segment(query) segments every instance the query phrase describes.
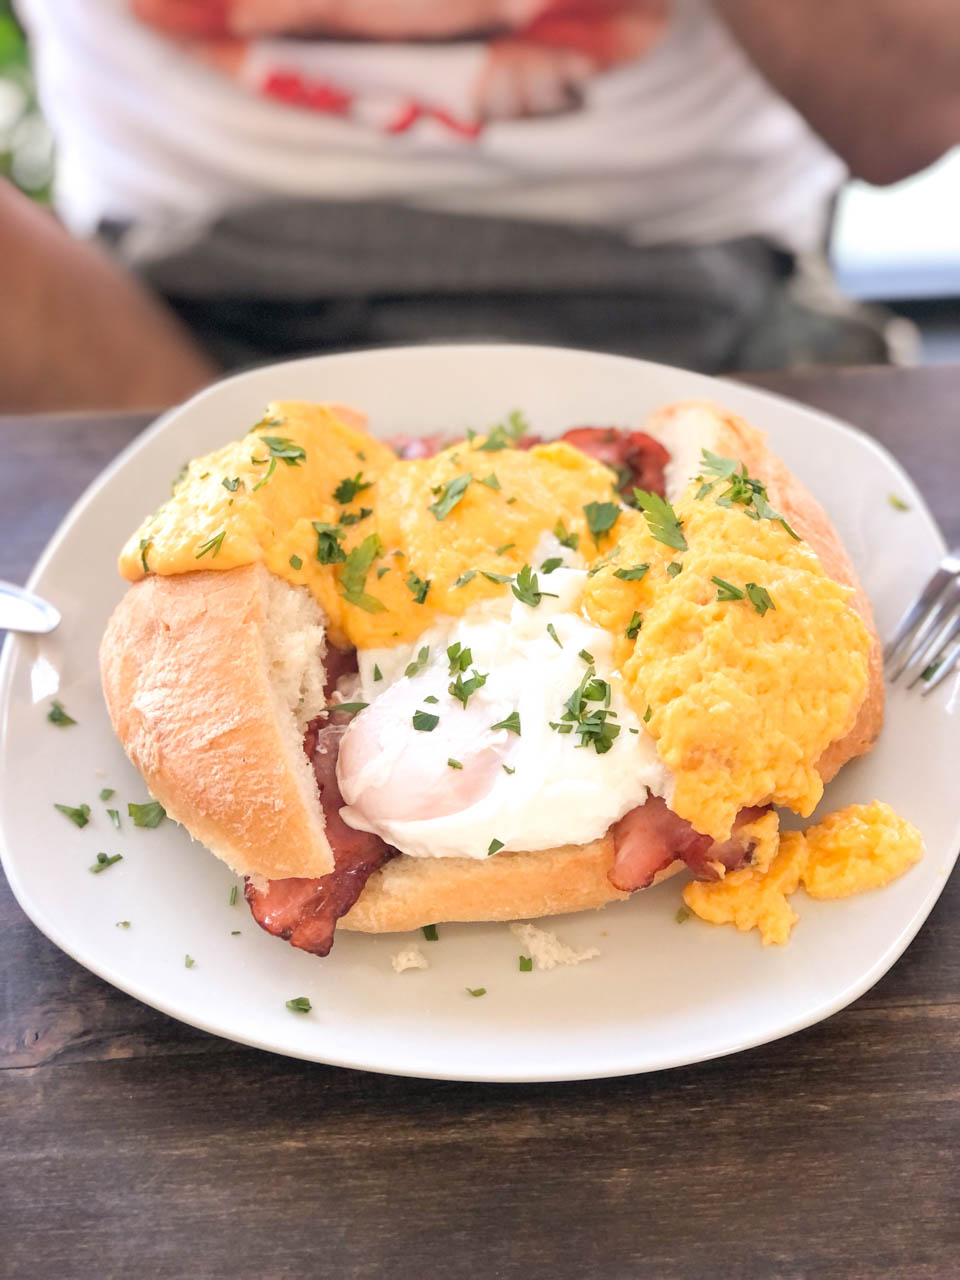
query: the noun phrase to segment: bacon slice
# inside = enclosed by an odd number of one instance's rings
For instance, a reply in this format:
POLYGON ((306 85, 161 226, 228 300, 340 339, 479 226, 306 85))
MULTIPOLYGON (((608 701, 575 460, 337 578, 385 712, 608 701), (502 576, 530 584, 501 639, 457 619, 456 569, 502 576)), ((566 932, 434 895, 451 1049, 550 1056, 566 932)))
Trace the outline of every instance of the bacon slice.
POLYGON ((346 716, 336 717, 341 723, 328 722, 311 724, 305 739, 305 748, 312 760, 326 822, 326 831, 335 859, 334 870, 320 879, 292 878, 270 881, 264 890, 257 888, 248 878, 245 885, 245 896, 255 920, 266 931, 290 942, 293 946, 319 956, 328 954, 333 944, 336 923, 356 901, 370 875, 398 852, 376 836, 350 828, 339 816, 343 801, 336 779, 336 765, 340 742, 346 727, 346 716))
POLYGON ((612 827, 616 858, 608 876, 617 889, 631 891, 649 886, 657 873, 676 859, 684 860, 697 879, 716 880, 720 875, 713 863, 721 863, 726 871, 737 869, 748 860, 754 845, 737 836, 738 828, 762 815, 764 808, 744 808, 738 814, 730 840, 720 843, 694 830, 691 824, 673 813, 662 798, 650 796, 644 804, 630 811, 612 827))
POLYGON ((613 469, 619 478, 618 489, 625 496, 631 496, 634 486, 665 496, 665 468, 670 459, 668 451, 651 436, 643 432, 610 427, 583 426, 568 430, 560 439, 613 469))

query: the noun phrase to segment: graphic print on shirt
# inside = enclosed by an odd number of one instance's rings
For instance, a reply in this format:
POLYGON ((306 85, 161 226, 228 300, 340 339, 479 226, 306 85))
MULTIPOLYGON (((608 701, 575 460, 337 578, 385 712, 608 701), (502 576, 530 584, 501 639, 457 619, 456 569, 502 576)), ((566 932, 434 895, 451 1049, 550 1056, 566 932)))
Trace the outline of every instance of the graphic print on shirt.
POLYGON ((388 134, 475 140, 491 122, 566 114, 578 110, 591 78, 641 59, 661 38, 667 26, 669 0, 255 0, 129 0, 135 16, 185 47, 193 56, 227 74, 248 89, 289 106, 337 117, 388 134))

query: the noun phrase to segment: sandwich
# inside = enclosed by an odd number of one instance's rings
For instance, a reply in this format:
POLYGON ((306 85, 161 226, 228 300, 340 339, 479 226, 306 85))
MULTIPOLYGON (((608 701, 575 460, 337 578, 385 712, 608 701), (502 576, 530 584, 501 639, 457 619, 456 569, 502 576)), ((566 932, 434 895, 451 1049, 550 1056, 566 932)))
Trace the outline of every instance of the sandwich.
POLYGON ((102 687, 117 736, 165 812, 241 876, 252 914, 264 929, 317 956, 329 953, 336 928, 385 933, 452 921, 512 921, 603 907, 686 869, 704 887, 766 872, 779 854, 779 808, 808 816, 842 764, 870 749, 884 716, 881 656, 870 605, 828 515, 746 421, 708 402, 677 403, 655 412, 641 430, 582 426, 553 441, 534 438, 520 415, 466 439, 378 439, 355 409, 279 401, 243 437, 188 465, 168 501, 127 540, 118 563, 130 586, 109 622, 101 646, 102 687))

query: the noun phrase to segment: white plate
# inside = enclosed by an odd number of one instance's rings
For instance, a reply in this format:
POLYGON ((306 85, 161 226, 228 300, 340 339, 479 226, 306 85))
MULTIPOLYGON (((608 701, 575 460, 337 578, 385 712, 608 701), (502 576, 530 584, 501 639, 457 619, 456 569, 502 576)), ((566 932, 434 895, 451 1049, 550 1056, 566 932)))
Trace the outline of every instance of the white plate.
POLYGON ((114 568, 118 547, 146 512, 163 500, 183 462, 244 432, 271 398, 341 400, 363 408, 377 433, 479 430, 520 406, 536 430, 548 435, 580 423, 640 425, 649 410, 672 399, 710 395, 769 431, 772 444, 830 510, 871 594, 884 635, 943 550, 941 537, 918 492, 894 460, 867 437, 821 414, 754 390, 631 359, 547 348, 490 345, 385 350, 303 360, 247 373, 213 387, 159 421, 116 460, 71 511, 39 563, 29 585, 60 608, 65 622, 52 637, 11 639, 0 670, 0 826, 7 876, 26 914, 63 950, 114 985, 185 1022, 247 1044, 326 1063, 425 1077, 505 1081, 578 1079, 659 1069, 723 1055, 785 1035, 840 1010, 876 982, 908 945, 941 891, 960 844, 955 796, 959 697, 956 681, 924 699, 893 690, 879 747, 828 787, 822 809, 882 797, 923 830, 926 858, 892 887, 839 902, 793 899, 801 917, 788 947, 763 949, 757 937, 697 922, 675 923, 680 888, 675 880, 618 905, 546 922, 571 944, 599 946, 600 959, 547 973, 519 973, 520 946, 504 925, 440 926, 437 944, 404 935, 371 937, 342 933, 326 961, 301 953, 261 932, 242 903, 228 905, 233 876, 169 821, 156 830, 113 829, 97 796, 101 786, 116 787, 115 805, 148 797, 113 736, 100 695, 95 654, 107 616, 125 589, 114 568), (430 958, 430 970, 394 975, 389 957, 415 939, 430 958), (52 806, 86 802, 94 809, 91 824, 79 831, 52 806), (79 725, 55 729, 45 717, 51 696, 60 696, 79 725), (96 877, 87 870, 98 851, 123 852, 124 860, 96 877), (313 1002, 309 1016, 288 1012, 284 1001, 304 994, 313 1002), (910 504, 908 513, 891 507, 891 491, 910 504), (464 989, 484 986, 486 997, 473 999, 464 989))

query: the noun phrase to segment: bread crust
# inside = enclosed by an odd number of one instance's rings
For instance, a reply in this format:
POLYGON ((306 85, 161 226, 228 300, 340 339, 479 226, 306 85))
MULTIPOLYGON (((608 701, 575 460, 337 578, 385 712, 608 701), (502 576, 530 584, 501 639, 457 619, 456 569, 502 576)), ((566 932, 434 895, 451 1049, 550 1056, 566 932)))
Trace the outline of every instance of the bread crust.
POLYGON ((321 876, 333 869, 334 856, 324 833, 324 820, 313 772, 302 750, 303 728, 283 723, 271 685, 266 635, 274 577, 260 565, 252 565, 221 572, 205 571, 170 577, 152 575, 131 586, 111 617, 100 647, 101 680, 113 726, 129 757, 167 813, 240 874, 255 874, 271 879, 321 876))
MULTIPOLYGON (((264 641, 270 583, 278 582, 260 565, 219 572, 199 572, 173 577, 151 576, 131 587, 112 617, 100 648, 103 686, 114 727, 128 754, 168 813, 237 871, 268 879, 321 876, 333 868, 333 856, 323 831, 323 817, 311 770, 277 724, 264 641)), ((595 908, 630 896, 612 886, 608 875, 615 854, 610 834, 588 844, 532 853, 506 851, 486 860, 395 858, 373 875, 340 927, 367 932, 401 931, 440 921, 512 920, 595 908)), ((666 406, 644 425, 655 438, 691 434, 716 453, 739 458, 766 485, 771 502, 815 551, 829 576, 852 589, 851 601, 871 636, 868 689, 852 729, 823 753, 817 768, 827 782, 846 761, 870 748, 883 719, 882 658, 870 604, 829 517, 808 491, 766 447, 764 435, 739 418, 706 401, 666 406)), ((676 861, 655 877, 655 884, 683 868, 676 861)))

